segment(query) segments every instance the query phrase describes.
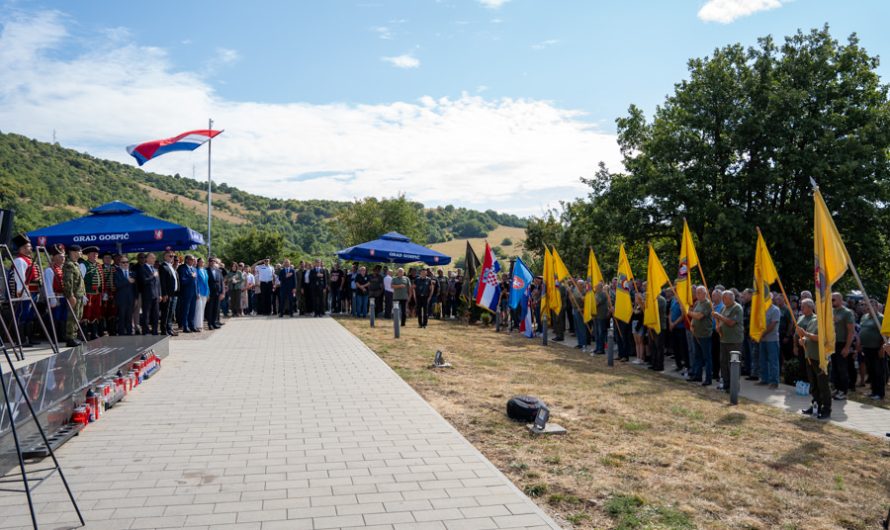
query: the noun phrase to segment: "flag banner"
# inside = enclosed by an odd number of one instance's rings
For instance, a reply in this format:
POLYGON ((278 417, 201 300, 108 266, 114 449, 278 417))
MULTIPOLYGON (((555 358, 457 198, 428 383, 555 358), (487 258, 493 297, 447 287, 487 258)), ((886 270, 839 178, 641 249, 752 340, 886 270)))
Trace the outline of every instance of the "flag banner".
POLYGON ((649 244, 649 251, 647 273, 647 280, 646 303, 644 311, 644 326, 648 327, 658 333, 661 331, 661 317, 658 305, 658 298, 664 285, 671 283, 666 272, 656 254, 651 244, 649 244))
POLYGON ((770 286, 778 280, 778 274, 762 234, 758 231, 755 256, 754 271, 754 295, 751 302, 751 312, 749 330, 750 337, 756 341, 760 340, 766 328, 766 311, 772 304, 770 292, 770 286))
POLYGON ((462 287, 461 296, 468 304, 471 298, 471 293, 475 292, 472 286, 472 284, 476 277, 478 268, 480 264, 479 260, 468 240, 466 244, 464 281, 462 287))
POLYGON ((564 281, 567 278, 571 277, 569 272, 563 261, 557 251, 555 247, 553 247, 552 252, 554 267, 554 272, 557 280, 560 282, 564 281))
POLYGON ((828 354, 835 351, 835 332, 831 296, 833 284, 841 278, 849 266, 846 250, 819 189, 814 188, 814 253, 815 259, 814 270, 816 306, 819 342, 820 369, 827 372, 828 354))
POLYGON ((190 151, 199 147, 222 132, 222 130, 201 129, 203 130, 197 130, 189 131, 173 137, 164 139, 151 141, 129 146, 126 149, 129 154, 135 158, 139 166, 154 158, 173 151, 190 151))
POLYGON ((691 270, 699 265, 698 257, 695 249, 693 240, 687 223, 684 218, 683 234, 681 242, 679 260, 679 268, 675 286, 676 288, 678 301, 683 307, 685 311, 689 311, 695 302, 692 287, 691 274, 691 270))
POLYGON ((479 281, 476 290, 475 300, 477 305, 492 312, 496 312, 500 298, 501 290, 500 283, 497 275, 501 269, 499 264, 495 257, 490 245, 486 241, 485 253, 483 260, 479 281))
POLYGON ((881 329, 881 334, 884 336, 890 336, 890 318, 887 318, 887 314, 890 313, 890 286, 888 286, 887 300, 886 300, 884 308, 884 316, 881 329))
POLYGON ((618 278, 614 313, 614 317, 628 324, 632 316, 633 306, 630 294, 630 289, 631 283, 634 278, 625 252, 624 244, 621 244, 619 253, 618 278))
POLYGON ((595 289, 596 285, 605 282, 593 250, 589 249, 587 272, 586 278, 589 285, 589 290, 585 293, 583 310, 585 322, 590 322, 596 313, 595 289))
POLYGON ((529 309, 529 291, 533 280, 533 276, 531 272, 521 259, 517 258, 514 264, 513 273, 512 284, 510 296, 510 306, 514 309, 520 307, 522 312, 520 320, 519 329, 527 337, 534 338, 534 329, 532 323, 531 312, 529 309))
POLYGON ((561 310, 562 304, 561 296, 556 286, 556 275, 554 269, 554 262, 553 255, 545 244, 544 265, 543 269, 544 285, 544 292, 542 296, 542 304, 541 311, 548 317, 548 321, 552 326, 551 315, 551 310, 557 313, 561 310))

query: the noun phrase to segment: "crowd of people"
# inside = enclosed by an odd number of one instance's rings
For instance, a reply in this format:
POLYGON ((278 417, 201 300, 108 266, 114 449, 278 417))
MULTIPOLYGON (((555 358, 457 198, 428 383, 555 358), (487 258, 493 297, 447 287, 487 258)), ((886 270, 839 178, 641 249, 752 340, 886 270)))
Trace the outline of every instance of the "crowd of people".
MULTIPOLYGON (((36 314, 43 311, 69 346, 78 345, 80 332, 89 340, 105 335, 197 333, 222 327, 221 316, 235 318, 247 315, 323 317, 327 314, 367 318, 372 310, 377 318, 391 319, 397 307, 402 326, 415 317, 419 328, 427 327, 430 317, 441 319, 471 318, 473 306, 462 271, 411 267, 367 266, 356 263, 344 268, 338 260, 326 267, 320 262, 263 259, 250 264, 169 252, 138 254, 132 259, 90 247, 49 248, 49 264, 40 272, 31 242, 21 235, 14 240, 17 255, 7 275, 10 295, 19 302, 3 306, 15 311, 23 343, 34 345, 40 332, 34 325, 36 314)), ((828 418, 832 400, 841 400, 864 386, 870 399, 884 400, 888 380, 890 351, 880 333, 883 308, 879 300, 870 301, 878 313, 876 322, 859 295, 832 294, 837 344, 827 374, 818 369, 817 318, 812 294, 806 290, 788 300, 776 292, 766 313, 766 329, 758 342, 749 337, 753 289, 695 286, 695 303, 686 311, 670 288, 661 290, 657 297, 661 328, 658 332, 643 324, 647 283, 635 280, 627 286, 634 309, 628 323, 614 317, 618 278, 592 286, 579 278, 557 284, 563 302, 560 312, 550 311, 548 321, 553 342, 565 341, 567 333, 575 337, 577 348, 595 355, 604 355, 609 339, 615 343, 619 361, 646 365, 654 371, 664 371, 667 358, 689 381, 729 392, 730 353, 741 352, 742 376, 759 384, 777 389, 783 370, 790 380, 809 380, 815 406, 807 411, 828 418)), ((508 306, 512 283, 509 273, 500 274, 499 328, 518 329, 523 309, 508 306)), ((539 275, 529 286, 529 308, 536 333, 543 332, 542 304, 543 280, 539 275)))

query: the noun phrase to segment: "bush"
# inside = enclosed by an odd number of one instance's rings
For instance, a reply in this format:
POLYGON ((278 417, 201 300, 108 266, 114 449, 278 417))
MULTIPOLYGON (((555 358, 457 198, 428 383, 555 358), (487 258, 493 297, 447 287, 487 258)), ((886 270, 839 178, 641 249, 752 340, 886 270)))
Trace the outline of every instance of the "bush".
POLYGON ((513 244, 513 240, 511 239, 512 238, 506 237, 502 240, 501 245, 502 246, 512 246, 513 244))
POLYGON ((483 326, 487 327, 490 326, 490 325, 492 321, 492 317, 490 313, 486 312, 485 312, 480 315, 480 319, 479 319, 483 326))

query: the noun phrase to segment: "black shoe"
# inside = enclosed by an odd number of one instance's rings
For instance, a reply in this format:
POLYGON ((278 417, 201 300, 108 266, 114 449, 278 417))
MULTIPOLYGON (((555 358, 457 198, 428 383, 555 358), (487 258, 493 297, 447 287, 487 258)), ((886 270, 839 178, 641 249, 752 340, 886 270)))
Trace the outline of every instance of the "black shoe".
POLYGON ((831 413, 830 409, 827 411, 821 412, 817 415, 817 419, 822 420, 826 420, 830 419, 831 413))
POLYGON ((753 381, 757 381, 759 378, 756 376, 748 376, 744 378, 746 379, 744 380, 753 381))
POLYGON ((69 347, 76 347, 82 344, 79 340, 75 339, 68 339, 66 342, 66 346, 69 347))
POLYGON ((582 349, 582 346, 581 345, 577 345, 573 347, 576 349, 582 349))
POLYGON ((701 383, 701 386, 706 387, 711 386, 712 382, 708 381, 701 383))
POLYGON ((815 408, 814 406, 810 406, 810 407, 806 409, 802 409, 800 412, 805 415, 811 415, 815 412, 815 408))
POLYGON ((564 337, 556 337, 552 339, 555 342, 559 342, 564 341, 564 337))

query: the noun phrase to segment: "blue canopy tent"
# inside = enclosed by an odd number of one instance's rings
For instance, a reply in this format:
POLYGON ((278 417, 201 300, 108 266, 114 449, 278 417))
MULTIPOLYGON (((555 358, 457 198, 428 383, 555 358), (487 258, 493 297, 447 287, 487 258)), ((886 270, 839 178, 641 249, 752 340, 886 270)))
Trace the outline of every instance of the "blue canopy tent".
POLYGON ((339 258, 344 260, 372 262, 410 263, 419 261, 431 266, 446 265, 451 262, 451 258, 446 255, 411 242, 409 238, 396 232, 389 232, 378 239, 350 247, 340 251, 337 254, 339 258))
POLYGON ((32 231, 26 235, 37 245, 42 246, 61 244, 67 247, 73 244, 83 246, 98 246, 100 250, 125 253, 170 250, 193 250, 204 243, 203 235, 189 228, 143 214, 141 210, 120 201, 113 201, 90 210, 90 215, 32 231))

